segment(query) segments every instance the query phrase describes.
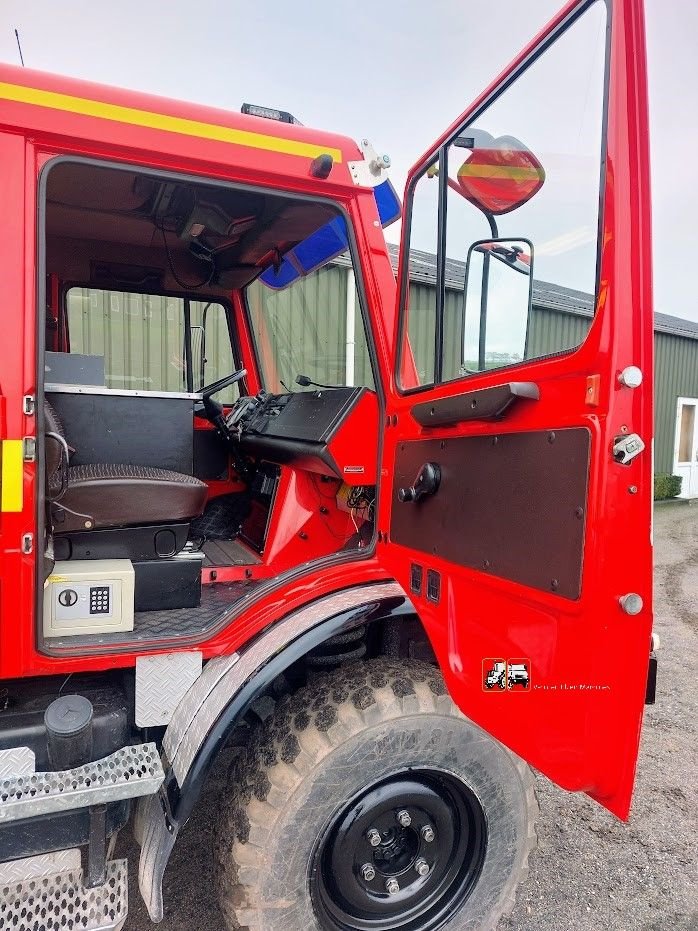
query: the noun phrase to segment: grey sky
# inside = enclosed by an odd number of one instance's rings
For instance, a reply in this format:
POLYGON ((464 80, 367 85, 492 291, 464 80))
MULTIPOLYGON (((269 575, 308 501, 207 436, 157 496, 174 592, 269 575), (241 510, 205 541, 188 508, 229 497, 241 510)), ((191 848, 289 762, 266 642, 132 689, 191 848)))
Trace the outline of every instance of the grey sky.
MULTIPOLYGON (((236 110, 244 100, 289 109, 305 124, 367 138, 393 159, 393 181, 401 194, 408 167, 561 5, 561 0, 500 0, 495 5, 448 0, 340 4, 317 0, 252 4, 239 2, 127 0, 106 3, 93 0, 4 0, 0 45, 0 60, 18 63, 13 27, 19 27, 27 66, 236 110)), ((698 320, 698 309, 689 262, 673 261, 677 242, 684 252, 693 232, 696 198, 688 172, 698 154, 698 132, 692 90, 698 83, 698 5, 646 0, 650 73, 655 267, 655 307, 659 311, 698 320)))

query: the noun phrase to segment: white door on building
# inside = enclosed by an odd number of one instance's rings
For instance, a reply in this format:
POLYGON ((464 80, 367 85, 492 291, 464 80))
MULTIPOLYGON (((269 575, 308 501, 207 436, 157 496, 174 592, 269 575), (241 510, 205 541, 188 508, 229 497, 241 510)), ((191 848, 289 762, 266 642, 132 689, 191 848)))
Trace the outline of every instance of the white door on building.
POLYGON ((674 466, 674 473, 683 478, 680 498, 698 497, 698 398, 680 398, 677 404, 677 417, 675 435, 674 466))

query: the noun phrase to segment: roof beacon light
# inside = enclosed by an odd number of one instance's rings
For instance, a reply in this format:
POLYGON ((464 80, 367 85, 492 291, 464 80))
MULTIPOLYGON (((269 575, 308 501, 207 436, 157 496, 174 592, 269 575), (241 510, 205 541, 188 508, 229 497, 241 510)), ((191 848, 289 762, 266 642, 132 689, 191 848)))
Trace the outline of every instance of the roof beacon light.
POLYGON ((245 114, 273 120, 298 125, 303 125, 289 112, 263 106, 246 103, 241 106, 241 112, 245 114))

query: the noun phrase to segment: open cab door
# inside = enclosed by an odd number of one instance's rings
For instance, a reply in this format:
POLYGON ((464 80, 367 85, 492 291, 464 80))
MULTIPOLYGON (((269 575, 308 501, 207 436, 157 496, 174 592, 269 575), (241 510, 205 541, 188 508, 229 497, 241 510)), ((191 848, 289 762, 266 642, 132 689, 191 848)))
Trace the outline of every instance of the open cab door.
POLYGON ((623 819, 629 812, 648 671, 652 621, 652 315, 647 100, 642 0, 570 2, 417 163, 408 177, 399 278, 399 303, 395 383, 389 395, 382 467, 393 480, 380 503, 378 557, 408 592, 432 640, 453 697, 465 714, 558 784, 588 794, 623 819), (437 286, 433 294, 407 285, 410 248, 435 254, 437 286))

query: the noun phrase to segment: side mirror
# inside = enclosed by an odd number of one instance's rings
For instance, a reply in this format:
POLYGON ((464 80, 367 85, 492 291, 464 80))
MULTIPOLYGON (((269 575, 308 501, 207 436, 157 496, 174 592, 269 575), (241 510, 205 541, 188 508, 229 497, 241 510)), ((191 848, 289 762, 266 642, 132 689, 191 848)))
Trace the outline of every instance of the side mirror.
POLYGON ((463 331, 463 348, 461 374, 471 374, 518 363, 526 358, 529 318, 532 296, 533 246, 529 240, 496 239, 474 242, 468 253, 466 268, 462 323, 463 331))
POLYGON ((545 181, 545 172, 539 160, 522 142, 512 136, 503 136, 496 138, 481 130, 467 129, 454 141, 456 148, 471 148, 471 152, 457 171, 457 180, 454 185, 463 196, 486 214, 493 216, 504 214, 520 207, 537 193, 545 181))

